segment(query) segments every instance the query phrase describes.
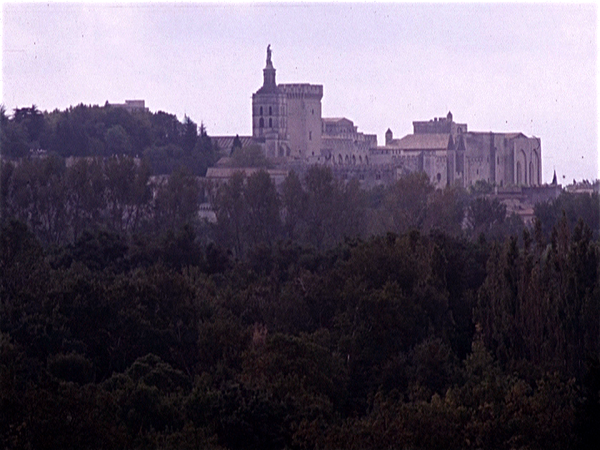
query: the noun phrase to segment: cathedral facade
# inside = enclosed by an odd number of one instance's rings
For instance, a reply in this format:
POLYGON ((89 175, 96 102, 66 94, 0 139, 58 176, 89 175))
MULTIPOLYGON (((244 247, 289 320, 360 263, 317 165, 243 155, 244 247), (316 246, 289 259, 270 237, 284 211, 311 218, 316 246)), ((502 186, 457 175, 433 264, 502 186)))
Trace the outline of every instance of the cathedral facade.
POLYGON ((436 187, 455 185, 466 187, 482 180, 498 186, 541 186, 541 142, 539 138, 527 136, 520 132, 510 133, 478 132, 469 131, 467 124, 454 122, 452 114, 427 121, 413 121, 413 133, 396 140, 391 130, 387 129, 384 145, 378 146, 376 134, 364 134, 347 118, 322 118, 321 100, 323 96, 323 86, 310 84, 277 84, 269 45, 267 49, 266 65, 263 71, 263 85, 252 95, 252 140, 263 148, 265 155, 280 167, 316 164, 330 165, 336 174, 346 179, 356 177, 362 181, 389 182, 407 173, 418 171, 425 172, 436 187))

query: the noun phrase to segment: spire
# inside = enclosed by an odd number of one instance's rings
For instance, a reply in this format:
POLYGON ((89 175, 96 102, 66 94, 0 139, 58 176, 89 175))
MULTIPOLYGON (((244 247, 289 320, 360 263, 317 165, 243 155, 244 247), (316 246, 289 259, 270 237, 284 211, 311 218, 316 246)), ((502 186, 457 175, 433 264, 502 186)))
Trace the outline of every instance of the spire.
POLYGON ((554 173, 553 177, 552 182, 551 184, 555 186, 559 183, 557 183, 557 177, 556 172, 554 169, 554 173))
POLYGON ((264 76, 263 86, 261 89, 262 92, 275 91, 276 89, 276 71, 273 66, 271 57, 272 53, 270 43, 267 47, 266 67, 263 70, 263 78, 264 76))

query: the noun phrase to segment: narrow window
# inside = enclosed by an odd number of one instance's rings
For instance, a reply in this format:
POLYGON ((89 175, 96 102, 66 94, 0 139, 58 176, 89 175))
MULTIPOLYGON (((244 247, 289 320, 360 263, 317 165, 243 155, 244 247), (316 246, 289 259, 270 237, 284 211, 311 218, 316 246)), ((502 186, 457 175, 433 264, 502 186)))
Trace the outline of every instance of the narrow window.
POLYGON ((312 140, 312 131, 309 131, 309 140, 312 140))
POLYGON ((273 107, 269 106, 269 115, 272 115, 272 108, 273 107))
POLYGON ((263 108, 261 105, 260 110, 260 116, 264 115, 263 114, 263 108))
POLYGON ((269 128, 272 128, 272 120, 273 119, 269 118, 269 128))
POLYGON ((263 128, 264 126, 264 119, 261 117, 259 120, 259 128, 263 128))

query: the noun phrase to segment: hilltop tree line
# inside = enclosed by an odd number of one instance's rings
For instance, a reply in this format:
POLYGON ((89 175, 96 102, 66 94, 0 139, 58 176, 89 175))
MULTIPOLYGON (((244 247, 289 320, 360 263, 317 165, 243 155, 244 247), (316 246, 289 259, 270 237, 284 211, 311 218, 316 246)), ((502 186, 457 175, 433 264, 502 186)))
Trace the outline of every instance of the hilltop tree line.
MULTIPOLYGON (((488 187, 434 189, 424 174, 412 174, 389 186, 363 190, 357 183, 337 181, 326 167, 311 167, 302 178, 293 172, 277 187, 265 170, 246 176, 239 172, 224 186, 201 185, 195 167, 181 168, 182 158, 136 158, 138 150, 100 153, 80 145, 75 149, 88 158, 67 165, 68 151, 44 142, 56 127, 36 134, 37 114, 28 109, 19 118, 2 116, 2 149, 21 135, 29 148, 49 148, 50 156, 0 162, 0 446, 9 449, 197 449, 365 449, 584 449, 600 447, 600 205, 598 195, 564 195, 536 206, 534 224, 526 226, 500 203, 485 196, 488 187), (210 200, 216 213, 214 224, 198 218, 199 203, 210 200), (157 161, 169 161, 164 171, 157 169, 157 161), (150 175, 170 172, 169 178, 150 175)), ((126 120, 156 120, 147 112, 131 114, 113 107, 80 107, 41 116, 80 123, 85 114, 96 114, 111 126, 94 136, 106 146, 106 131, 120 124, 135 147, 126 120), (124 122, 109 122, 112 114, 122 115, 124 122)), ((182 149, 182 128, 170 137, 172 145, 182 149)), ((241 152, 232 156, 238 163, 258 156, 241 152)), ((194 148, 205 138, 194 130, 194 148)))
MULTIPOLYGON (((241 172, 235 173, 229 182, 217 187, 196 176, 186 168, 175 169, 169 177, 153 176, 148 162, 127 156, 79 159, 69 166, 63 158, 50 156, 43 158, 25 158, 17 162, 3 160, 0 164, 0 217, 3 222, 15 217, 25 223, 44 245, 73 243, 86 231, 104 230, 133 236, 139 234, 154 236, 189 225, 198 233, 203 243, 215 242, 240 257, 249 249, 259 244, 270 246, 280 240, 290 240, 322 250, 332 247, 346 237, 367 237, 392 232, 401 234, 415 228, 424 231, 438 230, 453 236, 502 240, 511 235, 519 235, 524 226, 519 216, 507 214, 506 207, 496 199, 486 198, 477 191, 453 187, 435 189, 424 174, 416 173, 403 177, 393 184, 365 190, 355 181, 346 183, 334 178, 330 170, 323 166, 312 166, 302 179, 292 171, 278 187, 266 171, 260 170, 247 177, 241 172), (216 224, 200 220, 198 211, 202 202, 210 202, 216 216, 216 224)), ((598 237, 600 211, 598 195, 576 195, 564 193, 556 200, 536 205, 535 212, 545 237, 549 238, 553 227, 565 212, 571 231, 575 226, 577 218, 582 218, 592 231, 594 239, 598 237)))
POLYGON ((244 178, 240 172, 227 184, 213 191, 217 223, 199 222, 197 211, 200 188, 196 177, 181 170, 159 185, 148 184, 148 167, 125 156, 66 165, 60 158, 33 159, 2 166, 2 227, 0 237, 0 436, 4 448, 216 448, 326 448, 584 449, 597 447, 600 422, 600 249, 597 220, 586 209, 598 204, 597 196, 564 195, 535 209, 539 217, 531 228, 508 216, 500 203, 458 189, 434 190, 423 175, 414 174, 389 187, 363 191, 354 183, 339 183, 325 167, 313 167, 302 180, 292 172, 277 190, 266 171, 244 178))
POLYGON ((175 115, 160 111, 155 113, 143 110, 129 112, 123 108, 112 106, 107 103, 105 106, 90 106, 81 104, 62 111, 42 112, 35 106, 14 109, 14 114, 9 116, 3 106, 0 110, 0 152, 4 158, 23 158, 41 152, 65 158, 70 157, 96 157, 127 156, 146 159, 153 174, 167 174, 178 168, 185 167, 194 174, 203 175, 216 160, 218 150, 209 137, 203 124, 199 126, 186 116, 181 123, 175 115))

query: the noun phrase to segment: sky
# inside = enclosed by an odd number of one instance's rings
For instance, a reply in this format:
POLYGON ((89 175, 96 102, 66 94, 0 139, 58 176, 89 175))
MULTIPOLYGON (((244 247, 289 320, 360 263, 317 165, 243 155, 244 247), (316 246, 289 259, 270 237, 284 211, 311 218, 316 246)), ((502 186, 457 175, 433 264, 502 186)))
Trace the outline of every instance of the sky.
POLYGON ((348 117, 363 133, 377 134, 379 146, 384 144, 384 133, 389 127, 397 138, 412 133, 412 122, 444 117, 451 110, 455 121, 468 124, 469 131, 519 132, 541 138, 543 182, 550 182, 555 170, 562 185, 576 180, 600 178, 598 163, 597 8, 594 3, 365 3, 181 3, 24 3, 2 2, 2 84, 1 101, 8 111, 35 104, 42 112, 81 104, 123 103, 127 99, 143 99, 151 111, 165 111, 204 124, 210 135, 251 135, 251 96, 261 85, 267 47, 270 43, 278 82, 323 84, 322 117, 348 117))

